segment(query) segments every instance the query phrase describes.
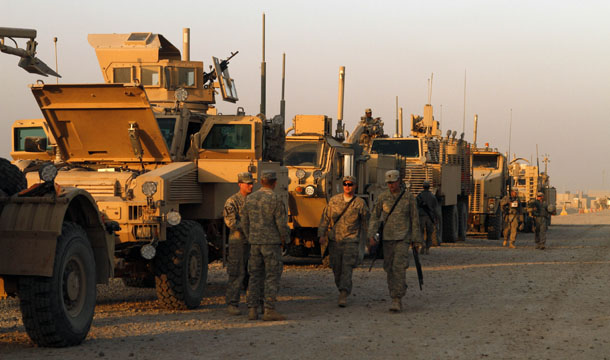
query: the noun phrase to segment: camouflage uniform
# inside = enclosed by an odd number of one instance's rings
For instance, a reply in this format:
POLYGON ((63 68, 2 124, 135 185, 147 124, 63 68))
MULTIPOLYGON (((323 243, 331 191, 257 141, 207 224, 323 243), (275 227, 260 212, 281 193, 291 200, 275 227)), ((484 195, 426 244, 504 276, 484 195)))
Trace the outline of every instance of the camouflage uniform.
POLYGON ((429 248, 432 246, 438 246, 437 233, 436 225, 434 221, 438 204, 436 197, 425 187, 424 190, 418 194, 416 198, 419 214, 419 220, 421 228, 421 235, 423 239, 425 233, 425 246, 422 250, 422 254, 427 253, 429 248))
POLYGON ((318 229, 318 237, 326 236, 330 225, 333 235, 329 237, 329 248, 330 264, 334 274, 336 285, 339 291, 345 291, 350 295, 352 288, 352 276, 353 268, 357 265, 359 253, 359 245, 361 237, 366 233, 369 214, 369 210, 364 200, 358 197, 354 198, 348 209, 343 214, 337 223, 336 220, 346 207, 349 201, 344 201, 344 193, 333 196, 330 200, 328 206, 324 209, 318 229))
POLYGON ((527 208, 528 212, 530 212, 535 222, 535 237, 536 249, 544 249, 546 241, 546 234, 548 222, 550 215, 547 202, 536 199, 529 202, 527 208))
POLYGON ((513 249, 516 238, 517 232, 522 215, 522 211, 520 201, 518 196, 512 197, 507 195, 501 200, 500 205, 502 206, 504 219, 504 228, 503 233, 504 237, 504 241, 503 245, 506 246, 507 241, 510 241, 510 247, 513 249))
POLYGON ((238 306, 240 298, 240 291, 245 281, 247 273, 247 265, 249 256, 250 248, 246 238, 241 228, 240 213, 246 201, 246 197, 238 192, 227 199, 223 212, 224 221, 229 230, 229 245, 227 263, 227 272, 229 277, 227 286, 226 299, 226 304, 238 306))
POLYGON ((384 269, 387 274, 387 279, 390 295, 393 299, 402 298, 406 293, 406 270, 409 264, 409 256, 408 252, 410 244, 421 247, 421 237, 418 212, 416 202, 412 194, 407 189, 387 220, 387 216, 400 193, 392 194, 389 189, 379 195, 371 213, 371 220, 369 226, 368 237, 374 237, 381 221, 385 220, 383 235, 384 269))
MULTIPOLYGON (((250 276, 247 294, 248 308, 255 308, 260 304, 262 287, 264 289, 265 309, 274 309, 278 291, 283 265, 281 257, 281 249, 282 239, 289 239, 289 229, 287 225, 287 214, 284 204, 277 194, 271 189, 263 187, 247 197, 242 216, 242 227, 250 245, 250 259, 248 265, 248 269, 250 276)), ((275 179, 275 172, 272 177, 275 179)))

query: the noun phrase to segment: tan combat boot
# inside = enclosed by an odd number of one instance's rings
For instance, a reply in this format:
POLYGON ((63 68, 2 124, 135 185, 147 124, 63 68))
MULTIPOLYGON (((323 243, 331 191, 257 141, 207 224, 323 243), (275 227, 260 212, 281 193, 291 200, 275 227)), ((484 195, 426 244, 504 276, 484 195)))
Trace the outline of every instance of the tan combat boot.
POLYGON ((516 248, 516 245, 515 247, 514 242, 510 242, 509 247, 509 248, 514 249, 516 248))
POLYGON ((347 297, 348 295, 346 291, 341 291, 338 300, 338 306, 341 307, 346 307, 347 303, 347 297))
POLYGON ((257 307, 250 307, 248 310, 248 320, 257 320, 258 318, 258 316, 257 307))
POLYGON ((504 240, 503 243, 503 245, 501 246, 506 247, 507 245, 507 240, 504 240))
POLYGON ((282 321, 286 319, 286 318, 275 310, 276 309, 265 308, 265 311, 263 316, 263 320, 266 321, 282 321))
POLYGON ((227 308, 227 312, 231 315, 240 315, 241 313, 241 312, 238 307, 239 306, 232 305, 228 305, 227 308))
POLYGON ((397 313, 402 311, 402 303, 400 298, 393 298, 392 300, 392 304, 389 310, 392 312, 396 312, 397 313))

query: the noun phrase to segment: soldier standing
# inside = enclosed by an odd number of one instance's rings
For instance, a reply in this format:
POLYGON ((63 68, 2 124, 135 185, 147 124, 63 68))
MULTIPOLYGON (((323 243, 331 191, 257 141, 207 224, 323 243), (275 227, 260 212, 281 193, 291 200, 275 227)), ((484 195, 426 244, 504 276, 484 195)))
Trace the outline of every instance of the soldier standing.
POLYGON ((248 267, 250 277, 247 294, 248 320, 258 320, 257 308, 260 304, 262 288, 264 292, 264 311, 263 320, 267 321, 284 320, 283 316, 275 310, 275 304, 277 297, 283 265, 281 257, 281 247, 289 238, 289 229, 287 225, 287 214, 284 204, 278 195, 273 191, 276 185, 277 177, 275 171, 264 171, 261 176, 261 188, 247 197, 242 216, 242 227, 250 245, 250 256, 248 267))
POLYGON ((436 226, 436 209, 438 205, 437 199, 429 190, 430 186, 430 182, 427 180, 423 182, 423 191, 418 194, 416 198, 419 214, 419 221, 421 228, 421 234, 423 239, 425 237, 424 247, 422 249, 421 254, 428 254, 430 246, 438 246, 436 226))
POLYGON ((385 179, 389 189, 381 193, 377 199, 371 214, 371 219, 368 233, 371 247, 376 245, 375 235, 379 228, 380 222, 384 221, 384 227, 381 235, 382 243, 377 246, 383 246, 384 262, 384 269, 387 274, 388 287, 392 301, 390 312, 402 312, 402 298, 406 293, 406 270, 409 264, 408 250, 410 245, 421 249, 421 238, 418 212, 416 202, 412 194, 407 189, 402 188, 399 179, 399 171, 391 170, 385 173, 385 179))
POLYGON ((359 246, 361 235, 366 234, 369 214, 368 208, 363 199, 355 196, 356 185, 356 177, 346 175, 343 179, 343 193, 332 197, 323 212, 318 229, 318 235, 320 239, 320 244, 324 245, 329 240, 329 249, 330 265, 333 270, 336 286, 339 291, 338 306, 345 307, 347 303, 347 297, 352 291, 352 276, 353 268, 357 265, 359 253, 359 246))
POLYGON ((252 192, 254 180, 251 173, 247 172, 242 172, 238 174, 238 181, 239 191, 227 199, 224 206, 223 215, 226 226, 229 228, 229 244, 227 264, 228 280, 226 295, 227 312, 232 315, 238 315, 241 313, 239 309, 240 291, 246 277, 247 271, 247 266, 250 250, 246 237, 241 227, 241 220, 240 213, 244 206, 247 196, 252 192))
POLYGON ((535 223, 535 237, 536 249, 545 250, 546 235, 547 227, 550 214, 554 212, 554 208, 553 210, 544 199, 544 194, 541 192, 537 192, 537 199, 529 202, 527 208, 528 211, 534 219, 535 223))
POLYGON ((522 215, 521 205, 519 199, 515 190, 510 190, 510 196, 506 195, 501 201, 500 204, 503 210, 504 222, 504 227, 503 231, 504 239, 503 246, 506 246, 510 240, 509 247, 511 248, 515 248, 515 243, 517 232, 522 215))
POLYGON ((368 109, 365 109, 365 116, 361 118, 361 121, 370 126, 373 125, 374 121, 374 120, 372 117, 372 111, 370 108, 366 108, 368 109))

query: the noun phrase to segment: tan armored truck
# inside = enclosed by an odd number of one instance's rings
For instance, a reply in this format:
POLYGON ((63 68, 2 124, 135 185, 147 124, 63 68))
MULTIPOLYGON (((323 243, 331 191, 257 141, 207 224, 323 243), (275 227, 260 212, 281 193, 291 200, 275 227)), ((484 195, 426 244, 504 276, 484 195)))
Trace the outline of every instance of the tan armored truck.
MULTIPOLYGON (((189 46, 187 40, 184 49, 185 58, 163 35, 148 33, 126 34, 97 34, 89 36, 89 42, 95 49, 106 84, 77 84, 71 85, 35 84, 31 88, 54 138, 61 158, 57 184, 85 189, 92 195, 104 217, 120 224, 115 250, 115 276, 128 279, 127 284, 151 284, 153 277, 159 300, 169 308, 194 308, 200 304, 206 286, 208 262, 222 258, 225 250, 226 233, 222 217, 225 200, 236 191, 237 172, 250 171, 258 179, 264 169, 277 170, 279 179, 276 189, 287 201, 287 169, 270 160, 270 150, 278 140, 271 136, 278 124, 255 116, 247 116, 240 107, 235 115, 218 115, 214 105, 217 88, 225 101, 234 102, 238 100, 234 82, 227 70, 228 59, 223 61, 213 58, 214 67, 206 74, 203 62, 188 60, 189 46)), ((38 181, 37 176, 28 176, 29 183, 38 181)), ((185 31, 184 40, 190 38, 185 31)))
POLYGON ((458 240, 465 240, 468 214, 468 197, 471 185, 470 152, 470 147, 463 137, 456 139, 456 132, 448 131, 446 137, 441 136, 438 122, 434 120, 432 105, 428 104, 424 106, 424 117, 411 115, 411 137, 402 137, 400 130, 397 138, 377 138, 372 140, 371 153, 376 154, 395 155, 399 161, 399 167, 404 180, 409 184, 411 193, 415 196, 423 190, 423 182, 427 180, 431 183, 430 191, 436 195, 440 205, 437 214, 441 220, 439 226, 441 227, 442 241, 447 242, 454 242, 458 240))
POLYGON ((487 143, 483 148, 472 147, 471 152, 472 156, 473 188, 469 198, 468 234, 480 236, 483 235, 490 239, 497 240, 502 236, 503 218, 502 209, 500 205, 500 200, 505 196, 510 182, 508 168, 505 156, 496 149, 490 148, 487 143))
MULTIPOLYGON (((538 192, 543 192, 545 195, 545 199, 549 205, 556 207, 556 189, 550 185, 550 177, 544 172, 539 172, 539 166, 530 164, 529 160, 522 158, 515 158, 509 164, 512 181, 511 188, 517 191, 523 208, 526 209, 529 202, 535 200, 538 192)), ((524 214, 524 231, 529 232, 533 231, 534 222, 531 216, 526 211, 524 214)))

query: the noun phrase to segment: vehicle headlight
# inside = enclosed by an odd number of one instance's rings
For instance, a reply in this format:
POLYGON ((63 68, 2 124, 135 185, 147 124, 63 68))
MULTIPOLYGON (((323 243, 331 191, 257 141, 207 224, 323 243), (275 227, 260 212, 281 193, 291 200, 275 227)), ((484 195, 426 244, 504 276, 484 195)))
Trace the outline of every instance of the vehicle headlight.
POLYGON ((320 170, 316 170, 313 172, 313 176, 315 180, 320 179, 323 175, 322 171, 320 170))
POLYGON ((305 188, 305 194, 309 196, 311 196, 315 194, 315 187, 311 185, 310 185, 305 188))
POLYGON ((302 169, 297 169, 295 173, 296 177, 300 180, 304 179, 306 175, 306 172, 302 169))
POLYGON ((181 220, 181 216, 179 212, 174 210, 172 210, 166 214, 166 220, 169 225, 174 226, 180 224, 181 220))
POLYGON ((148 181, 149 182, 145 182, 142 186, 142 192, 148 197, 150 197, 154 195, 157 191, 157 184, 156 182, 148 181))
POLYGON ((39 176, 43 181, 48 182, 53 182, 57 175, 58 171, 58 170, 54 165, 50 163, 45 163, 39 170, 39 176))
POLYGON ((156 254, 156 249, 153 245, 149 244, 145 244, 147 245, 142 246, 140 250, 141 256, 145 259, 150 260, 154 258, 156 254))

